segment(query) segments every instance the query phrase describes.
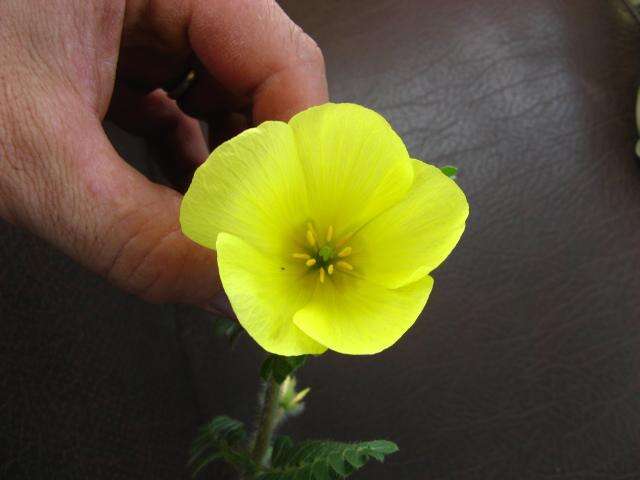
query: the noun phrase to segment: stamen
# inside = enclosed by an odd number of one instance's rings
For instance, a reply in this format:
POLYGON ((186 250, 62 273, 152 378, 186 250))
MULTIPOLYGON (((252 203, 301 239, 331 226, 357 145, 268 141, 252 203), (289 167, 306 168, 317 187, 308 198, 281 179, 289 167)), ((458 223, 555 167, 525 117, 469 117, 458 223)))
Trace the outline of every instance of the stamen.
POLYGON ((312 258, 309 258, 305 263, 306 266, 311 267, 315 265, 316 263, 316 259, 312 258))
POLYGON ((319 278, 321 283, 324 283, 325 277, 325 272, 324 268, 321 267, 319 272, 319 278))
POLYGON ((291 256, 293 256, 293 258, 306 260, 310 258, 310 255, 309 255, 305 253, 295 253, 291 256))
POLYGON ((338 248, 342 246, 351 238, 353 234, 348 234, 350 235, 347 235, 341 239, 336 243, 335 247, 338 248))
POLYGON ((326 241, 329 242, 332 240, 334 231, 333 226, 330 225, 327 230, 326 237, 326 241))
POLYGON ((341 250, 338 254, 339 257, 343 258, 349 256, 352 252, 352 247, 345 247, 345 248, 341 250))
POLYGON ((329 275, 332 275, 334 270, 334 266, 333 264, 329 264, 327 268, 327 271, 329 275))
POLYGON ((309 227, 306 233, 306 238, 308 242, 311 247, 315 247, 317 242, 316 241, 316 237, 313 230, 311 225, 309 223, 309 227))
POLYGON ((347 270, 351 271, 355 268, 349 263, 344 261, 338 261, 336 265, 337 265, 337 267, 347 270))

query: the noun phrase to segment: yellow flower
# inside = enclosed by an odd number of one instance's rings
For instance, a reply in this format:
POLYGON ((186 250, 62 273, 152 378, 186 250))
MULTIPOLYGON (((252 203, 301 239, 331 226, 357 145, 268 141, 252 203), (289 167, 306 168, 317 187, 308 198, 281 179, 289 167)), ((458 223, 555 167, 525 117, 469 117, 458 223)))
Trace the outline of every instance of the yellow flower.
POLYGON ((267 351, 282 355, 320 354, 328 349, 347 354, 374 354, 394 344, 415 321, 425 305, 434 282, 428 274, 446 258, 461 237, 469 210, 466 198, 458 185, 435 167, 410 158, 402 141, 380 114, 355 104, 326 104, 298 113, 288 123, 269 121, 244 132, 217 148, 197 171, 181 206, 180 219, 184 233, 197 243, 216 250, 221 280, 239 321, 253 339, 267 351))

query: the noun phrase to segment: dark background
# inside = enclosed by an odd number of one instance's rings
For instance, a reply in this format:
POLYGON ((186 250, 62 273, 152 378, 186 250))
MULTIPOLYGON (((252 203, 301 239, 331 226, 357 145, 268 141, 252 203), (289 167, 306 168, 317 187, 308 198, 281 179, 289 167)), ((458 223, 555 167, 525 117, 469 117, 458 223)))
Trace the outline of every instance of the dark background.
MULTIPOLYGON (((383 465, 369 466, 358 479, 481 479, 640 480, 640 169, 633 153, 636 81, 640 65, 640 29, 626 5, 620 0, 515 0, 288 1, 282 5, 324 48, 333 100, 358 102, 382 112, 400 132, 414 156, 439 165, 460 166, 459 182, 468 195, 472 213, 460 246, 435 275, 436 289, 414 329, 388 352, 369 358, 329 354, 311 362, 301 373, 301 384, 312 386, 306 413, 286 426, 288 434, 351 440, 387 437, 398 442, 402 450, 383 465)), ((120 292, 32 236, 4 224, 0 228, 0 479, 186 479, 186 451, 198 425, 220 412, 251 421, 257 389, 257 369, 263 354, 245 337, 232 353, 213 333, 210 316, 186 307, 149 305, 120 292)), ((149 158, 144 146, 110 128, 120 150, 132 160, 149 158)), ((152 176, 156 170, 146 163, 141 167, 152 176)))

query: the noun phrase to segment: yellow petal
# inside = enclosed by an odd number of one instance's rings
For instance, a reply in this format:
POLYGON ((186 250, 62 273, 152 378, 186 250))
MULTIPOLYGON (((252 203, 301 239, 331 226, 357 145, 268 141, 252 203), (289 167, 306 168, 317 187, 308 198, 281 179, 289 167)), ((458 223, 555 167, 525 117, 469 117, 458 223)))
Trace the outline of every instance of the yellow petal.
POLYGON ((294 323, 308 335, 332 350, 346 354, 372 354, 382 351, 396 342, 413 324, 424 307, 433 286, 432 277, 426 277, 399 289, 388 289, 359 278, 344 274, 332 276, 333 281, 327 282, 315 290, 312 300, 295 314, 294 323))
POLYGON ((413 171, 407 151, 402 141, 383 117, 373 111, 361 106, 352 104, 329 104, 308 109, 294 116, 290 121, 297 143, 299 159, 305 174, 312 218, 316 223, 317 231, 324 232, 331 226, 333 237, 337 239, 357 228, 402 198, 410 188, 413 178, 413 171))
POLYGON ((377 217, 363 228, 351 241, 353 251, 347 260, 356 267, 358 274, 363 276, 368 280, 393 289, 418 280, 431 272, 448 256, 459 240, 464 230, 469 208, 465 195, 456 183, 445 175, 438 168, 413 159, 415 174, 414 183, 406 198, 377 217))
POLYGON ((206 247, 216 249, 216 237, 222 231, 239 236, 264 252, 290 255, 293 239, 299 236, 296 227, 302 226, 309 217, 304 175, 298 161, 296 148, 291 128, 284 122, 266 122, 255 128, 249 129, 218 147, 197 170, 182 203, 180 215, 182 230, 189 238, 206 247))
POLYGON ((302 332, 293 322, 293 316, 296 311, 308 302, 312 295, 317 279, 315 275, 310 275, 303 264, 284 264, 275 257, 265 255, 239 237, 225 233, 219 233, 216 247, 220 274, 224 289, 241 324, 251 337, 263 348, 271 353, 290 356, 306 354, 319 354, 325 352, 326 348, 302 332))

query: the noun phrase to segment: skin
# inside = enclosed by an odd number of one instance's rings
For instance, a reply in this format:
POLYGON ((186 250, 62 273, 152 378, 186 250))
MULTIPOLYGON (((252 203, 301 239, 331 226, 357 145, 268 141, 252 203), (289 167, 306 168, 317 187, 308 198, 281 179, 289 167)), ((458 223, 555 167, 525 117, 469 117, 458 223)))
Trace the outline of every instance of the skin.
POLYGON ((181 197, 178 190, 151 182, 122 160, 106 136, 101 122, 107 118, 147 140, 161 155, 166 171, 187 175, 206 158, 209 148, 196 118, 208 120, 217 142, 245 127, 244 117, 255 124, 268 119, 286 120, 304 108, 328 101, 323 57, 315 42, 294 24, 273 0, 1 0, 0 5, 0 217, 33 232, 121 288, 152 302, 183 302, 209 307, 221 291, 214 252, 201 248, 182 235, 177 221, 181 197), (159 88, 182 78, 190 64, 197 64, 199 76, 194 86, 176 103, 159 88))

